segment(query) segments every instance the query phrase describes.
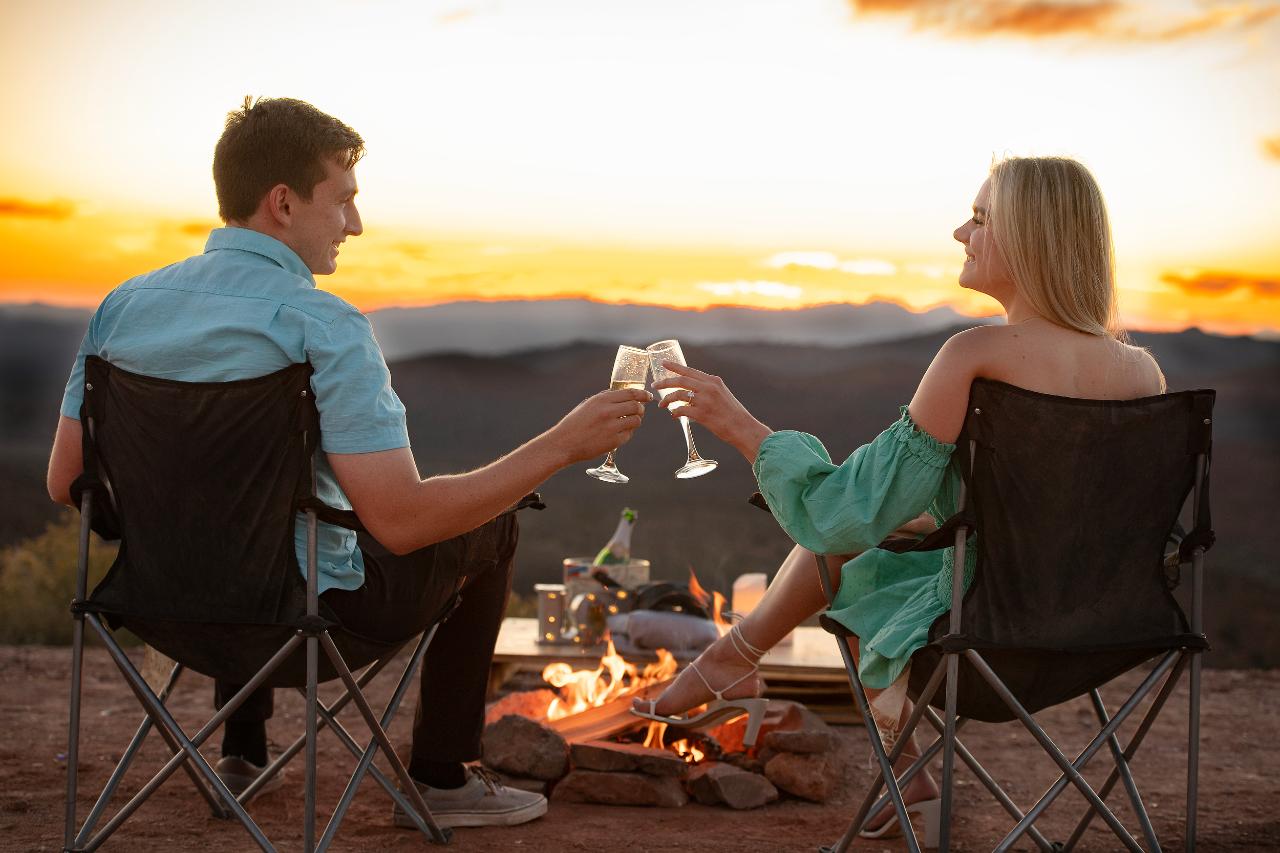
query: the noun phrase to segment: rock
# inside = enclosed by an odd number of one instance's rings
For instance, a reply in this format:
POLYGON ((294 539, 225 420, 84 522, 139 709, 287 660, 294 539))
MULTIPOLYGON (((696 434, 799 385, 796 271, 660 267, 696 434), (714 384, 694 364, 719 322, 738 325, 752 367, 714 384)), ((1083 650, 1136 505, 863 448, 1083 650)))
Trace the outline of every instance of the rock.
POLYGON ((830 731, 812 729, 810 730, 776 730, 769 733, 764 739, 765 745, 772 751, 799 754, 814 754, 832 751, 837 747, 838 741, 834 733, 830 731))
POLYGON ((815 802, 824 802, 837 791, 841 781, 838 763, 828 753, 812 754, 778 753, 765 766, 765 775, 777 788, 791 795, 815 802))
MULTIPOLYGON (((785 700, 770 700, 757 742, 757 747, 763 744, 769 733, 780 730, 787 731, 830 731, 830 726, 801 703, 785 700)), ((745 715, 713 729, 709 732, 721 745, 725 753, 745 751, 743 741, 747 719, 745 715)))
POLYGON ((489 725, 509 714, 514 714, 538 721, 545 720, 548 708, 557 695, 554 691, 547 689, 513 692, 490 704, 486 709, 485 724, 489 725))
POLYGON ((569 750, 565 741, 557 732, 539 723, 516 714, 508 714, 485 728, 482 738, 482 749, 484 764, 494 769, 519 777, 547 780, 559 779, 568 770, 569 750))
POLYGON ((649 748, 635 744, 600 741, 572 744, 570 748, 571 765, 577 769, 617 772, 640 772, 655 776, 683 778, 688 774, 690 765, 677 754, 669 750, 649 748))
POLYGON ((746 771, 756 773, 763 773, 764 761, 761 756, 753 757, 743 752, 736 752, 726 754, 722 756, 722 761, 746 771))
POLYGON ((615 805, 674 807, 685 805, 689 800, 678 778, 671 776, 657 776, 635 772, 605 772, 574 769, 555 786, 552 796, 553 801, 615 805))
POLYGON ((757 808, 778 799, 778 790, 768 779, 761 775, 743 770, 732 765, 716 762, 706 762, 695 767, 690 774, 686 784, 690 792, 699 802, 707 805, 724 804, 735 809, 746 809, 757 808))

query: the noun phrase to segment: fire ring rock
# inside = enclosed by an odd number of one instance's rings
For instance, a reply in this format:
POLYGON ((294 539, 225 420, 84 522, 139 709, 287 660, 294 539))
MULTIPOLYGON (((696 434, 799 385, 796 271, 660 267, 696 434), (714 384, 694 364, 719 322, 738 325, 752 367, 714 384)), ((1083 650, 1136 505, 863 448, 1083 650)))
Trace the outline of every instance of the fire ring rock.
POLYGON ((546 780, 559 779, 568 771, 569 749, 563 738, 555 731, 539 723, 519 715, 506 715, 485 728, 482 738, 483 761, 488 766, 515 776, 546 780))
POLYGON ((699 802, 707 805, 724 804, 735 809, 750 809, 762 806, 777 799, 778 792, 774 785, 764 776, 743 770, 730 764, 707 762, 694 768, 687 782, 688 789, 699 802))
POLYGON ((836 791, 839 781, 839 768, 829 754, 812 754, 778 753, 765 764, 765 776, 779 789, 794 796, 819 803, 824 802, 836 791))

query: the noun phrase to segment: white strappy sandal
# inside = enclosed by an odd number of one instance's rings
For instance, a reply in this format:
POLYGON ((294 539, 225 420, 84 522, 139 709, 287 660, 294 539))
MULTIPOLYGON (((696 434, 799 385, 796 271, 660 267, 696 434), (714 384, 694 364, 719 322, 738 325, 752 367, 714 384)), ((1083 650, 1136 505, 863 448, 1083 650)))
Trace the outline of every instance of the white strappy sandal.
POLYGON ((645 719, 666 724, 674 728, 703 728, 718 721, 732 719, 747 713, 748 719, 743 741, 745 746, 754 746, 767 708, 767 700, 761 697, 750 697, 726 700, 722 694, 758 673, 758 662, 766 650, 754 648, 742 635, 736 623, 728 633, 732 647, 753 667, 749 672, 719 690, 714 689, 697 667, 696 661, 688 665, 715 698, 706 704, 706 710, 693 716, 668 716, 655 713, 657 699, 646 700, 648 705, 647 711, 633 707, 630 713, 645 719))

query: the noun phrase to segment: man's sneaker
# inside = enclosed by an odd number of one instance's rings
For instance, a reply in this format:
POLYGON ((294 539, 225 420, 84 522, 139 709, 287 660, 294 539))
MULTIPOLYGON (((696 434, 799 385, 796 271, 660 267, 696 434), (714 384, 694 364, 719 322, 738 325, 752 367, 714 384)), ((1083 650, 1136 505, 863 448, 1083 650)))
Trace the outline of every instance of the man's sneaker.
MULTIPOLYGON (((259 766, 240 756, 223 756, 215 766, 215 772, 236 798, 265 771, 265 766, 259 766)), ((255 793, 255 797, 277 789, 283 784, 284 778, 283 767, 274 775, 255 793)))
MULTIPOLYGON (((483 768, 467 766, 468 778, 464 785, 456 789, 437 789, 416 782, 417 787, 437 823, 443 827, 508 826, 527 822, 546 814, 548 801, 540 794, 507 787, 501 784, 491 772, 483 768)), ((397 802, 393 812, 393 824, 399 827, 417 828, 397 802)))

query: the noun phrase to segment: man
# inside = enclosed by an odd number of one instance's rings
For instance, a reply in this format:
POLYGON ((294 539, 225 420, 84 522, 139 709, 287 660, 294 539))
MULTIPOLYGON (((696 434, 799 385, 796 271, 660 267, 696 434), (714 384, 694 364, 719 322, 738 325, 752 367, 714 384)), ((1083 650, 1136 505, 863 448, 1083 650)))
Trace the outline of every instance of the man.
MULTIPOLYGON (((604 391, 582 402, 553 427, 485 467, 463 474, 421 478, 409 447, 405 413, 367 319, 351 305, 316 287, 314 276, 334 273, 342 243, 362 233, 354 167, 364 152, 363 139, 349 127, 300 100, 246 98, 243 108, 230 113, 212 162, 220 216, 228 227, 212 231, 203 254, 128 281, 107 295, 90 324, 67 385, 49 466, 48 489, 53 500, 71 505, 70 486, 82 469, 80 410, 85 356, 93 353, 131 372, 185 381, 230 381, 271 373, 294 363, 310 362, 324 450, 318 460, 318 496, 329 505, 355 509, 370 537, 321 523, 318 545, 320 593, 346 629, 390 644, 404 641, 428 626, 462 583, 462 601, 439 630, 424 661, 409 770, 441 825, 513 825, 545 813, 545 797, 499 786, 463 764, 478 759, 488 672, 510 585, 518 527, 509 508, 556 471, 573 462, 594 458, 629 440, 651 395, 637 390, 604 391)), ((272 691, 259 689, 227 722, 217 772, 237 794, 256 778, 267 762, 265 721, 272 713, 272 691)), ((214 706, 220 707, 240 686, 217 683, 214 706)), ((295 531, 300 565, 305 565, 305 524, 295 531)), ((396 823, 413 826, 397 808, 396 823)))

